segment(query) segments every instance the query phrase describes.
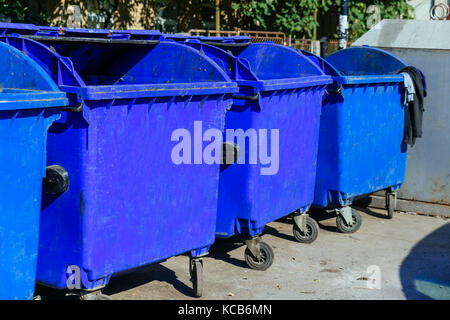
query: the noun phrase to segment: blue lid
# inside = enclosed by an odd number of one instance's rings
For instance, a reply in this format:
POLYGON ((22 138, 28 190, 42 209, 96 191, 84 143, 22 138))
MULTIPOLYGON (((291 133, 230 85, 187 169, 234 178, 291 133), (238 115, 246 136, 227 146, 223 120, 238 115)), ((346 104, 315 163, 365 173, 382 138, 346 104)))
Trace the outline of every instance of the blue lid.
POLYGON ((229 77, 243 86, 252 86, 260 90, 267 91, 289 89, 328 84, 332 82, 331 77, 325 76, 323 72, 313 63, 307 58, 293 49, 284 46, 268 43, 249 44, 237 57, 219 47, 204 43, 197 40, 190 39, 184 43, 194 48, 214 60, 222 69, 226 71, 229 77))
POLYGON ((408 65, 407 63, 394 55, 384 50, 365 46, 359 47, 352 47, 342 50, 337 51, 325 58, 330 63, 343 75, 348 76, 379 75, 397 74, 402 69, 408 65))
POLYGON ((289 47, 284 46, 272 43, 253 43, 236 54, 237 57, 248 62, 250 68, 261 80, 276 79, 295 78, 309 76, 317 76, 324 75, 323 71, 304 55, 289 47))
POLYGON ((0 110, 11 110, 40 108, 62 106, 66 106, 68 103, 65 93, 61 92, 58 87, 46 72, 34 61, 15 48, 4 43, 0 43, 0 72, 3 76, 0 79, 0 110))
POLYGON ((17 36, 2 36, 0 41, 8 43, 24 52, 41 66, 45 71, 58 85, 65 92, 76 95, 82 99, 106 99, 169 96, 223 93, 232 93, 238 90, 236 84, 232 82, 225 72, 216 65, 214 61, 194 49, 182 44, 171 41, 163 41, 159 42, 94 39, 47 37, 38 42, 34 40, 17 36))
POLYGON ((326 74, 331 75, 338 84, 362 84, 400 82, 404 80, 403 75, 397 73, 403 68, 408 65, 405 62, 393 55, 383 50, 369 47, 351 47, 351 48, 340 50, 328 56, 324 59, 309 52, 301 50, 301 52, 323 70, 326 74), (383 65, 377 68, 377 64, 383 65))

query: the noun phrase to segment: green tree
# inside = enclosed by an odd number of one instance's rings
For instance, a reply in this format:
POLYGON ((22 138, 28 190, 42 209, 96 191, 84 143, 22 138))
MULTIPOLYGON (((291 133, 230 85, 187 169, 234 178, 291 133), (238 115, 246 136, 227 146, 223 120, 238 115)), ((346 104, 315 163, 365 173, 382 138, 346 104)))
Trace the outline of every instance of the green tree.
MULTIPOLYGON (((312 37, 314 29, 320 27, 318 22, 314 17, 315 11, 318 16, 327 17, 339 16, 340 0, 335 1, 329 0, 304 0, 300 1, 288 0, 234 0, 231 5, 243 22, 240 24, 242 29, 251 29, 273 31, 281 31, 297 37, 305 36, 312 37)), ((379 9, 381 19, 394 18, 410 19, 413 18, 412 9, 405 0, 378 0, 358 1, 352 0, 350 6, 349 22, 350 26, 349 35, 352 41, 367 31, 367 21, 372 18, 373 13, 368 12, 369 6, 376 5, 379 9)))
POLYGON ((21 22, 47 25, 47 18, 44 12, 45 12, 46 1, 22 0, 0 0, 0 15, 11 20, 11 22, 21 22))

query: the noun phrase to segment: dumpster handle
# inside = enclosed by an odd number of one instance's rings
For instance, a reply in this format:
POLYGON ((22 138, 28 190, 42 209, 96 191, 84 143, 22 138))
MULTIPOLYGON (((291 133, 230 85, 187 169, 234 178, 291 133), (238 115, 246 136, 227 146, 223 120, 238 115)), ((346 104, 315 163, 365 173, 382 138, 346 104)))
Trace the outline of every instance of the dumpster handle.
POLYGON ((259 96, 258 92, 257 94, 256 94, 252 96, 236 95, 233 96, 233 99, 240 100, 247 100, 254 101, 258 100, 259 96))

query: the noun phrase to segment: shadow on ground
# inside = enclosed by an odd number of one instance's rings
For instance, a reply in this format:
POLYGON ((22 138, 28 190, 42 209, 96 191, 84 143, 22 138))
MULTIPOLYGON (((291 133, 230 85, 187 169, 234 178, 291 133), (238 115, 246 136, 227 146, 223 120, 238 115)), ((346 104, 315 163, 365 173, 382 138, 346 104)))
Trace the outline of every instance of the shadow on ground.
MULTIPOLYGON (((145 267, 141 267, 123 274, 118 274, 112 277, 110 281, 106 287, 102 289, 102 294, 111 295, 135 288, 142 285, 157 281, 164 282, 172 286, 181 293, 187 296, 193 296, 192 288, 188 286, 177 278, 175 272, 165 267, 159 263, 155 263, 145 267)), ((79 296, 73 294, 67 296, 68 290, 58 290, 38 285, 36 287, 36 295, 41 296, 43 300, 79 300, 79 296)), ((188 265, 186 262, 186 270, 188 270, 188 265)))
POLYGON ((245 259, 244 255, 242 255, 242 259, 237 259, 230 256, 229 252, 245 245, 239 237, 226 238, 228 239, 216 238, 215 243, 210 247, 209 257, 214 259, 223 261, 232 264, 232 265, 244 268, 248 268, 245 259))
POLYGON ((450 223, 448 223, 427 236, 414 246, 409 254, 402 263, 400 269, 400 278, 403 291, 407 299, 421 299, 428 300, 432 299, 441 300, 445 300, 450 299, 450 223))

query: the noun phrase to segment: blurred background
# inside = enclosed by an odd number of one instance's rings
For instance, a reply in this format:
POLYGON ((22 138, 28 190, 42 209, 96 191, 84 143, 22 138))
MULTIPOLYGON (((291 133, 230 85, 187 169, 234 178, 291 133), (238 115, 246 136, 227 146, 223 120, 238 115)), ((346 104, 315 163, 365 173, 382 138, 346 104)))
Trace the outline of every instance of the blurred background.
MULTIPOLYGON (((228 0, 90 0, 86 1, 74 0, 0 0, 0 22, 18 22, 52 26, 111 29, 155 29, 168 33, 178 33, 216 35, 218 31, 222 31, 222 35, 233 34, 248 35, 261 40, 268 39, 281 44, 291 45, 300 49, 311 49, 311 41, 329 39, 331 53, 337 45, 337 31, 342 1, 322 0, 260 0, 250 1, 228 0)), ((383 19, 402 19, 437 20, 450 19, 448 8, 448 0, 378 0, 360 1, 349 1, 349 22, 348 39, 350 44, 383 19)))

